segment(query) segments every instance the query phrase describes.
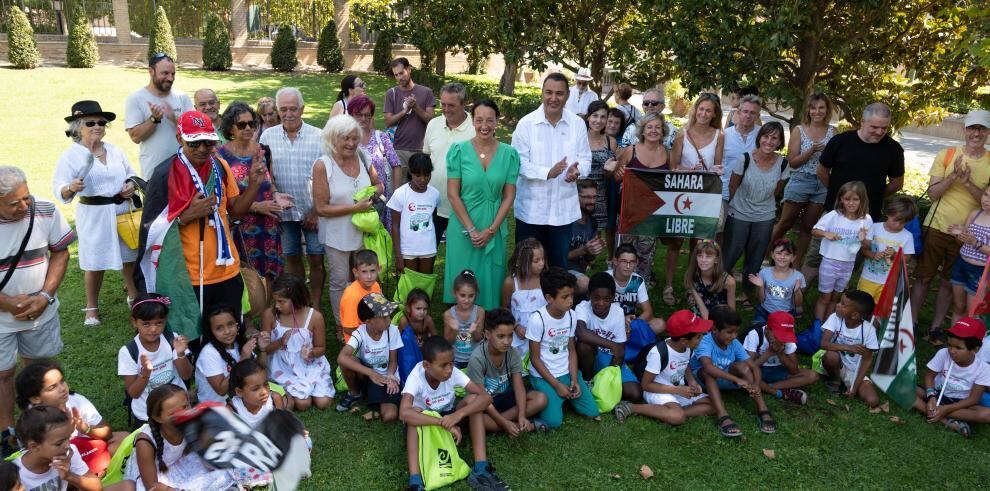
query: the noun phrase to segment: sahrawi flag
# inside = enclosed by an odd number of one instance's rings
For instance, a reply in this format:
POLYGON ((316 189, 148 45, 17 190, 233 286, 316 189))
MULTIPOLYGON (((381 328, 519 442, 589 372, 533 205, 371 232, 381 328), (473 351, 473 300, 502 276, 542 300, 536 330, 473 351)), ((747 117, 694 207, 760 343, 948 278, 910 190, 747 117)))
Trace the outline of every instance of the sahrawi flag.
POLYGON ((879 321, 880 333, 880 345, 870 377, 874 383, 899 405, 906 409, 910 409, 915 400, 916 375, 915 340, 910 302, 910 291, 903 249, 899 249, 893 260, 892 266, 881 294, 874 311, 874 318, 879 321))
POLYGON ((715 174, 696 172, 675 172, 644 169, 627 169, 623 177, 622 198, 619 228, 620 234, 660 237, 702 238, 711 239, 715 236, 721 211, 721 178, 715 174))

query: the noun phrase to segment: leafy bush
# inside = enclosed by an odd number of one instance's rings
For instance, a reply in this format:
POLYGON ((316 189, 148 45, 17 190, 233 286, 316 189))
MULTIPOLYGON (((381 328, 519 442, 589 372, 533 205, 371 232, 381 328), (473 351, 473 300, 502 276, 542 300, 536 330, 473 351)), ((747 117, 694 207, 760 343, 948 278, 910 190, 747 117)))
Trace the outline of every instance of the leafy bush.
POLYGON ((215 71, 224 71, 229 70, 232 64, 232 56, 230 42, 230 36, 226 25, 220 17, 216 14, 211 12, 208 17, 208 21, 204 38, 202 55, 204 69, 215 71))
POLYGON ((277 71, 286 72, 290 72, 298 65, 297 52, 297 43, 290 27, 284 25, 279 27, 271 52, 271 61, 273 68, 277 71))
POLYGON ((149 35, 148 56, 149 61, 156 53, 163 53, 169 56, 173 60, 177 60, 177 51, 170 23, 163 7, 159 6, 155 15, 155 22, 152 30, 149 35))
POLYGON ((67 45, 66 58, 68 66, 74 68, 92 68, 99 60, 99 53, 95 38, 89 23, 82 11, 82 9, 78 9, 77 13, 74 17, 70 30, 67 45))
POLYGON ((8 58, 15 68, 26 69, 34 68, 40 65, 41 57, 36 45, 33 30, 25 13, 17 7, 12 5, 9 12, 8 38, 8 58))
POLYGON ((344 67, 344 59, 339 40, 337 36, 337 28, 334 20, 330 19, 326 24, 320 34, 318 42, 317 53, 317 63, 321 66, 328 72, 341 72, 344 67))
POLYGON ((498 88, 498 81, 492 80, 484 76, 456 74, 443 77, 421 70, 413 70, 414 81, 418 84, 430 87, 438 97, 441 86, 451 82, 458 82, 466 87, 468 103, 483 99, 490 99, 496 102, 503 117, 511 121, 516 120, 537 109, 542 102, 541 92, 539 88, 529 85, 517 84, 514 96, 506 96, 499 93, 498 88))
POLYGON ((392 58, 392 46, 394 39, 390 31, 380 31, 375 43, 373 53, 372 68, 373 72, 389 75, 389 64, 392 58))

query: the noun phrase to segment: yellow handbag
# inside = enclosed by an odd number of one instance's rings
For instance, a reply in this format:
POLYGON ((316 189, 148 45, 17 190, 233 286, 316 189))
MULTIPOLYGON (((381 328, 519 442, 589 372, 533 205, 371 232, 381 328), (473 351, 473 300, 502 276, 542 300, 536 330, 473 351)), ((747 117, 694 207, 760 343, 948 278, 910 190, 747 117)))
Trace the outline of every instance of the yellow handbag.
POLYGON ((142 208, 134 209, 132 200, 128 200, 129 208, 129 212, 116 216, 117 224, 117 231, 120 238, 130 249, 136 249, 139 244, 139 236, 141 224, 142 208))

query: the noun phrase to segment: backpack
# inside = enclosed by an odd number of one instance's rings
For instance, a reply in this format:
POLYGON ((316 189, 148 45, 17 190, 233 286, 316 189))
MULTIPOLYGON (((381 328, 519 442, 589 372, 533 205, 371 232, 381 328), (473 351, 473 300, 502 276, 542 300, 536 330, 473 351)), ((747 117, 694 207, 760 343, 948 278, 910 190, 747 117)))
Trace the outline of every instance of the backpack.
POLYGON ((744 340, 748 337, 749 333, 755 331, 757 334, 758 339, 756 351, 759 356, 760 352, 759 351, 764 343, 765 339, 765 331, 766 325, 761 325, 755 324, 743 335, 742 339, 744 340))
MULTIPOLYGON (((744 153, 743 172, 743 177, 750 166, 751 161, 749 152, 744 153)), ((788 165, 788 160, 785 158, 781 159, 780 170, 782 174, 786 169, 788 165)))
MULTIPOLYGON (((134 428, 137 420, 134 417, 131 407, 132 398, 130 397, 125 384, 124 391, 124 398, 122 404, 126 409, 128 414, 128 422, 130 427, 134 428)), ((139 349, 136 338, 132 338, 125 346, 131 360, 135 363, 139 363, 139 349)), ((170 347, 174 337, 174 333, 173 333, 167 329, 162 332, 162 333, 170 347)))
MULTIPOLYGON (((638 380, 642 381, 646 370, 648 356, 651 349, 642 349, 636 359, 632 369, 634 374, 638 380)), ((658 351, 661 358, 661 372, 666 368, 669 362, 669 347, 665 340, 657 340, 654 346, 658 351)), ((690 359, 693 355, 693 351, 688 347, 688 358, 690 359)))

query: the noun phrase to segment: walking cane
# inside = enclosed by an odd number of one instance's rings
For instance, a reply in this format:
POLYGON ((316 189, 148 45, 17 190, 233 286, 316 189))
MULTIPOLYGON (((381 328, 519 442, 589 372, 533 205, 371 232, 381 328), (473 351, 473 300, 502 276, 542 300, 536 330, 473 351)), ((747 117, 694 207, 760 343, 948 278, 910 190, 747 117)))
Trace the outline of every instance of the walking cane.
POLYGON ((204 287, 203 283, 204 275, 204 246, 205 224, 206 217, 201 217, 199 223, 199 300, 199 311, 202 318, 204 311, 204 287))

